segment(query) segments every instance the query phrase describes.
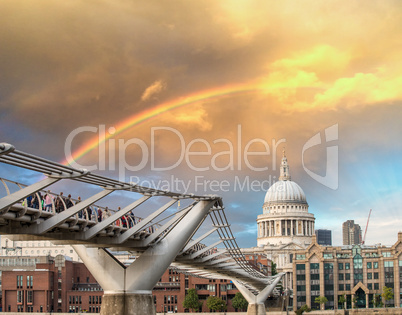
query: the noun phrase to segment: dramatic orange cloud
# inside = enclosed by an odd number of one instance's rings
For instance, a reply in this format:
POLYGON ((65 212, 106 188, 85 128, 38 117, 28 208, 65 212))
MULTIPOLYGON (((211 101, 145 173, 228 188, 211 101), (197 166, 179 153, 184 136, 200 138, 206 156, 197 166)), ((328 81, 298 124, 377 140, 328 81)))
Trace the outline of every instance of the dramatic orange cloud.
MULTIPOLYGON (((366 209, 372 195, 380 205, 381 194, 375 194, 376 189, 386 191, 389 196, 397 196, 401 185, 397 180, 384 182, 377 179, 396 176, 400 168, 396 161, 402 152, 401 135, 402 103, 402 44, 399 31, 402 27, 402 7, 398 1, 346 1, 287 1, 225 0, 187 1, 183 0, 134 2, 119 0, 113 2, 103 1, 2 0, 0 4, 2 15, 0 22, 0 131, 5 141, 15 144, 18 148, 61 161, 65 159, 64 145, 69 134, 81 127, 114 127, 122 132, 105 137, 94 132, 81 133, 72 143, 72 152, 78 152, 78 161, 85 165, 95 164, 99 158, 98 137, 106 141, 106 149, 114 147, 107 140, 120 140, 124 143, 134 138, 140 139, 150 148, 152 127, 167 127, 177 129, 187 144, 200 137, 212 145, 211 155, 225 149, 225 143, 213 143, 218 139, 226 139, 242 150, 252 139, 264 139, 270 144, 284 138, 292 173, 306 191, 312 207, 327 223, 339 208, 350 214, 352 205, 366 209), (302 146, 313 136, 320 132, 323 146, 305 153, 307 166, 324 174, 326 154, 325 128, 339 124, 340 190, 330 194, 307 176, 302 164, 302 146), (350 192, 361 186, 358 198, 350 192), (379 181, 378 186, 368 183, 372 177, 379 181), (374 165, 387 165, 381 173, 374 165), (238 135, 239 125, 242 131, 240 142, 238 135), (364 185, 357 178, 364 178, 364 185)), ((271 155, 254 156, 250 162, 257 167, 270 166, 267 172, 251 171, 243 161, 241 168, 219 172, 207 171, 201 174, 209 178, 232 179, 236 176, 249 176, 259 180, 277 175, 271 146, 271 155)), ((244 231, 251 231, 264 194, 244 195, 231 192, 224 197, 238 206, 252 210, 244 231)), ((180 150, 174 137, 165 133, 155 142, 159 163, 173 163, 180 150)), ((149 164, 135 175, 159 178, 174 176, 190 179, 197 175, 184 162, 170 172, 151 172, 149 164)), ((141 150, 133 145, 126 152, 134 165, 141 157, 141 150)), ((204 166, 211 163, 211 156, 202 156, 193 161, 204 166)), ((230 158, 222 156, 218 161, 223 166, 230 158)), ((260 142, 251 148, 256 151, 264 149, 260 142)), ((233 212, 244 219, 244 212, 233 212)), ((244 156, 236 153, 235 162, 244 156)))

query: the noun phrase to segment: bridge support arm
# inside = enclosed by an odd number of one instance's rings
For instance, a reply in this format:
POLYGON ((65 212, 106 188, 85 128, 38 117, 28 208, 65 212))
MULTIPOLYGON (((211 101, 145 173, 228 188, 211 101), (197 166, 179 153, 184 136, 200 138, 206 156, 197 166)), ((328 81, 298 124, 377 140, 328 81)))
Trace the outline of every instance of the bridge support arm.
POLYGON ((111 292, 124 292, 123 286, 125 279, 125 267, 103 248, 86 247, 85 245, 72 245, 72 246, 88 269, 98 282, 106 293, 111 292))
POLYGON ((199 201, 186 215, 161 242, 157 243, 154 247, 149 248, 127 268, 127 289, 132 292, 138 290, 147 290, 151 291, 165 271, 191 237, 199 224, 209 212, 215 201, 199 201))
POLYGON ((285 273, 281 273, 264 289, 257 295, 255 295, 247 288, 242 284, 236 280, 233 280, 237 288, 248 302, 249 303, 247 313, 247 315, 265 315, 266 313, 265 305, 264 303, 268 297, 272 292, 285 273))
POLYGON ((101 315, 149 315, 156 314, 152 294, 152 290, 172 262, 180 251, 187 243, 199 225, 209 213, 210 209, 216 201, 200 201, 181 219, 164 239, 146 250, 128 267, 124 266, 116 260, 113 256, 103 249, 85 247, 84 245, 75 245, 74 247, 80 257, 104 290, 105 294, 102 300, 101 315))

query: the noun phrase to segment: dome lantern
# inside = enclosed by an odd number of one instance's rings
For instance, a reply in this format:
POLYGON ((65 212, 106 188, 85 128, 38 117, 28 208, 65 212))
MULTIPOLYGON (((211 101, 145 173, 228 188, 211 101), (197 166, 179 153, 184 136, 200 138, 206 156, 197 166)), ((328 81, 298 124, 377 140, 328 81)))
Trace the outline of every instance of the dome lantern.
POLYGON ((281 164, 280 169, 280 175, 279 180, 285 181, 287 180, 291 180, 290 171, 289 172, 289 167, 285 153, 285 150, 283 150, 283 155, 281 164))

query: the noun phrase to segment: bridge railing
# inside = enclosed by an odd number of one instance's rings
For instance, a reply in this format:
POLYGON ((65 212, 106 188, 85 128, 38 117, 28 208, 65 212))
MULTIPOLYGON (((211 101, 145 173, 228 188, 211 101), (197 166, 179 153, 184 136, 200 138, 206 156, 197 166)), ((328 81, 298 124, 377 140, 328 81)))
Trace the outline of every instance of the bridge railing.
MULTIPOLYGON (((59 194, 54 193, 49 190, 41 190, 19 201, 15 205, 15 207, 19 206, 19 209, 23 209, 23 213, 19 210, 20 215, 27 213, 36 213, 42 216, 47 217, 55 215, 59 212, 66 211, 69 207, 65 198, 59 194), (51 202, 46 208, 46 196, 51 195, 51 202), (62 208, 57 211, 56 206, 57 202, 61 203, 62 208)), ((109 209, 107 207, 94 204, 87 207, 72 217, 70 218, 73 220, 77 220, 77 224, 85 224, 85 226, 90 226, 102 221, 107 208, 111 215, 119 211, 116 209, 109 209)), ((132 227, 142 220, 142 217, 131 214, 128 214, 114 222, 117 229, 124 231, 132 227)), ((13 190, 19 190, 29 186, 28 185, 0 177, 0 181, 3 185, 5 189, 6 195, 10 195, 13 190), (14 189, 11 186, 14 186, 14 189)), ((142 231, 149 234, 160 226, 160 224, 153 224, 142 231)), ((82 200, 74 198, 68 198, 71 202, 71 206, 78 204, 82 200)), ((5 197, 0 194, 0 198, 5 197)))

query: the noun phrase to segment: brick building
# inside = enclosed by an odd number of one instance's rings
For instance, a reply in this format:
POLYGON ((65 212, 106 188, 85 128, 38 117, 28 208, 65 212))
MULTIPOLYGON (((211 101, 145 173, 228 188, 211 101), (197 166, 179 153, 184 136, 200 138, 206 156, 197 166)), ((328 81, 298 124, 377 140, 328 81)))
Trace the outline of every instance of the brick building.
MULTIPOLYGON (((154 288, 153 293, 156 312, 186 312, 183 306, 183 302, 187 291, 192 288, 196 289, 199 299, 203 304, 200 311, 209 312, 205 302, 209 296, 214 296, 221 297, 227 304, 227 311, 235 311, 231 302, 237 292, 239 292, 231 281, 220 279, 209 279, 183 274, 174 269, 168 269, 154 288)), ((258 255, 245 255, 246 260, 257 269, 266 274, 271 276, 271 261, 264 256, 258 255)))
POLYGON ((328 300, 324 307, 328 309, 346 307, 351 309, 354 297, 357 308, 372 308, 375 295, 380 295, 383 291, 383 287, 393 288, 394 299, 388 301, 387 306, 402 307, 401 287, 402 283, 402 232, 398 232, 398 241, 392 246, 351 245, 338 247, 324 246, 318 245, 314 235, 312 244, 307 249, 295 251, 295 259, 293 263, 293 275, 295 307, 299 308, 305 304, 316 309, 318 306, 314 301, 316 297, 325 296, 328 300), (342 295, 346 300, 345 305, 340 305, 339 299, 342 295))
POLYGON ((195 277, 183 274, 178 272, 173 269, 169 269, 164 274, 161 279, 154 288, 153 292, 155 307, 157 312, 184 312, 183 303, 186 293, 188 289, 195 288, 201 302, 203 302, 202 311, 206 312, 208 310, 206 306, 206 299, 212 295, 217 296, 228 302, 228 310, 233 309, 231 306, 231 300, 238 291, 236 290, 234 285, 227 280, 215 280, 195 277))
POLYGON ((2 279, 2 272, 20 268, 27 270, 36 270, 36 263, 47 263, 50 259, 54 259, 53 257, 47 256, 32 257, 24 256, 16 256, 12 257, 8 256, 0 256, 0 312, 3 311, 1 305, 2 307, 2 289, 1 285, 2 279))
POLYGON ((58 312, 80 311, 85 310, 92 312, 99 312, 103 291, 99 285, 83 264, 67 260, 63 256, 59 255, 47 262, 36 263, 35 269, 19 267, 11 270, 2 270, 2 307, 3 311, 12 312, 47 312, 51 311, 58 312))

